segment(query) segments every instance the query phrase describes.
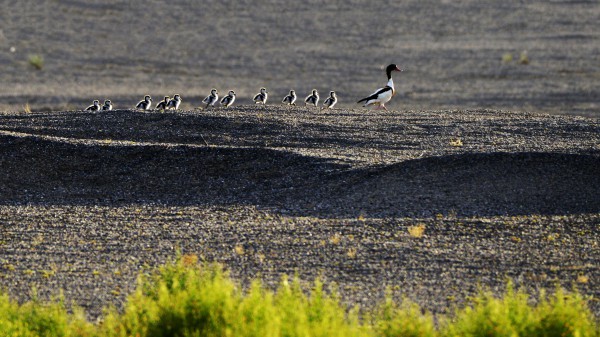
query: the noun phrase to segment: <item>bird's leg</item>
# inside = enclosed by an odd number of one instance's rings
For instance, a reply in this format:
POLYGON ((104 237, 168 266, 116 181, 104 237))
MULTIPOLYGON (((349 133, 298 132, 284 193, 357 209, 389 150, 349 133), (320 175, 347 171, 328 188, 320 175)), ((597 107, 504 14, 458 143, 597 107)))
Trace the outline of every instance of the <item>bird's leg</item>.
POLYGON ((376 110, 384 110, 388 111, 388 110, 383 103, 378 103, 378 108, 377 106, 376 110))

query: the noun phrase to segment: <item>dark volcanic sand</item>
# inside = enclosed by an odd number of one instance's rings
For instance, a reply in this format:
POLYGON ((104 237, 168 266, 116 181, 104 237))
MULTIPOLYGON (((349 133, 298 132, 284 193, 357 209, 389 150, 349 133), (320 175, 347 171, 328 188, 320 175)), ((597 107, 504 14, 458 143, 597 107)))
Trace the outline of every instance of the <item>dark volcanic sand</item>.
MULTIPOLYGON (((283 275, 297 273, 307 283, 319 275, 327 282, 337 282, 345 303, 368 306, 381 299, 387 287, 440 314, 476 292, 479 284, 501 293, 508 277, 529 290, 552 289, 558 284, 570 289, 574 284, 584 294, 599 298, 600 222, 600 123, 598 119, 478 110, 406 111, 372 112, 345 109, 326 111, 304 108, 238 106, 234 108, 161 113, 123 110, 101 113, 68 112, 0 113, 0 284, 14 297, 25 301, 33 285, 44 298, 63 289, 66 299, 84 307, 92 318, 98 316, 102 307, 110 303, 118 305, 133 288, 138 273, 174 257, 177 250, 222 263, 237 279, 245 281, 259 276, 272 287, 283 275), (424 225, 424 237, 411 237, 408 228, 424 225)), ((600 315, 600 306, 596 300, 589 302, 596 315, 600 315)))

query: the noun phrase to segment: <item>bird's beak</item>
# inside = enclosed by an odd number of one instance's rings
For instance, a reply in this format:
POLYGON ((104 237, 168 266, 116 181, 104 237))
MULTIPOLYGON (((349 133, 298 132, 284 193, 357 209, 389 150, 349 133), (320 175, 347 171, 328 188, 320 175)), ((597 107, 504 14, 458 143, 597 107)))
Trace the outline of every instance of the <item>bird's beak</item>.
POLYGON ((403 70, 397 67, 396 66, 396 71, 402 72, 403 70))

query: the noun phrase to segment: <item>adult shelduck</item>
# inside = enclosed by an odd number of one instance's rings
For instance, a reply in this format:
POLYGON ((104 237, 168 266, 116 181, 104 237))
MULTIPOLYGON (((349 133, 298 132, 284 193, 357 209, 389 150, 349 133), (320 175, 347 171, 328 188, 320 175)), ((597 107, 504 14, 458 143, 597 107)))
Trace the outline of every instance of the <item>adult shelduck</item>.
POLYGON ((211 91, 210 95, 208 96, 202 101, 207 106, 204 108, 208 108, 209 105, 213 105, 213 107, 215 103, 218 102, 218 94, 217 89, 212 88, 211 91))
POLYGON ((165 96, 163 100, 156 105, 155 109, 164 110, 166 110, 167 106, 167 105, 169 102, 170 98, 169 96, 165 96))
POLYGON ((150 110, 151 108, 152 101, 150 95, 145 95, 144 100, 141 101, 137 103, 136 108, 139 109, 146 110, 150 110))
POLYGON ((295 91, 296 90, 290 90, 290 93, 283 98, 282 103, 290 105, 295 105, 295 102, 297 98, 295 91))
POLYGON ((100 109, 99 100, 94 100, 92 105, 88 106, 85 110, 86 111, 99 111, 100 109))
POLYGON ((234 91, 232 90, 231 89, 228 93, 228 95, 224 96, 222 100, 220 102, 222 106, 223 104, 226 108, 230 106, 234 103, 236 95, 234 91))
POLYGON ((166 109, 172 109, 176 110, 178 109, 180 105, 182 100, 179 94, 175 94, 173 98, 174 99, 169 100, 166 106, 166 109))
POLYGON ((316 89, 313 89, 311 94, 305 98, 305 106, 309 104, 313 105, 316 107, 318 104, 319 99, 319 95, 316 89))
POLYGON ((265 105, 267 101, 268 97, 268 93, 265 87, 261 88, 259 93, 258 94, 254 96, 253 100, 255 103, 256 104, 261 104, 265 105))
POLYGON ((336 91, 330 91, 330 96, 325 100, 323 104, 325 109, 333 108, 336 104, 338 100, 337 96, 335 92, 336 91))
POLYGON ((377 90, 371 95, 360 100, 356 103, 360 103, 364 102, 363 106, 365 107, 370 105, 377 104, 378 108, 375 109, 383 109, 387 110, 385 103, 389 102, 396 92, 394 86, 392 76, 392 72, 395 71, 401 72, 402 70, 398 68, 396 64, 391 64, 386 67, 386 73, 388 81, 386 86, 377 90))

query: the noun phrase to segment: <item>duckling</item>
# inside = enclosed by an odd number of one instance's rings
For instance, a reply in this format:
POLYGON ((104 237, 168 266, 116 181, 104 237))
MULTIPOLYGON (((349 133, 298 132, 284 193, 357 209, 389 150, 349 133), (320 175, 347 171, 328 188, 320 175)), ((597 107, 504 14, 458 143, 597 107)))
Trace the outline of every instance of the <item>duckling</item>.
POLYGON ((211 91, 210 95, 205 98, 202 102, 206 104, 206 107, 204 108, 208 108, 209 105, 213 105, 213 107, 215 103, 218 102, 218 94, 217 89, 212 88, 211 91))
POLYGON ((265 105, 267 101, 268 97, 268 93, 265 87, 261 88, 259 93, 258 94, 254 96, 253 100, 255 103, 256 104, 261 104, 265 105))
POLYGON ((179 94, 175 94, 173 98, 174 99, 172 99, 168 101, 165 109, 170 109, 177 110, 179 107, 182 101, 182 100, 179 94))
POLYGON ((138 109, 147 110, 151 109, 151 105, 152 101, 150 95, 145 95, 144 100, 141 101, 137 103, 136 108, 138 109))
POLYGON ((99 111, 100 109, 99 100, 94 100, 92 105, 88 106, 85 110, 86 111, 99 111))
POLYGON ((320 98, 318 93, 316 89, 313 89, 311 94, 305 98, 305 106, 309 104, 313 105, 316 107, 320 98))
POLYGON ((335 91, 330 91, 330 96, 325 100, 323 104, 325 109, 333 108, 337 103, 338 99, 336 94, 335 91))
POLYGON ((295 102, 297 98, 296 94, 294 90, 290 90, 290 93, 286 96, 283 98, 282 103, 290 105, 295 105, 295 102))
POLYGON ((102 105, 102 110, 105 111, 109 111, 113 109, 113 106, 111 100, 105 100, 104 103, 103 107, 102 105))
POLYGON ((226 108, 230 106, 234 103, 236 96, 235 92, 232 90, 231 89, 228 93, 228 95, 224 96, 222 100, 220 102, 222 106, 223 104, 226 108))
POLYGON ((156 106, 155 109, 164 110, 168 109, 167 108, 167 104, 169 103, 170 98, 169 96, 165 96, 162 102, 161 100, 156 106))

